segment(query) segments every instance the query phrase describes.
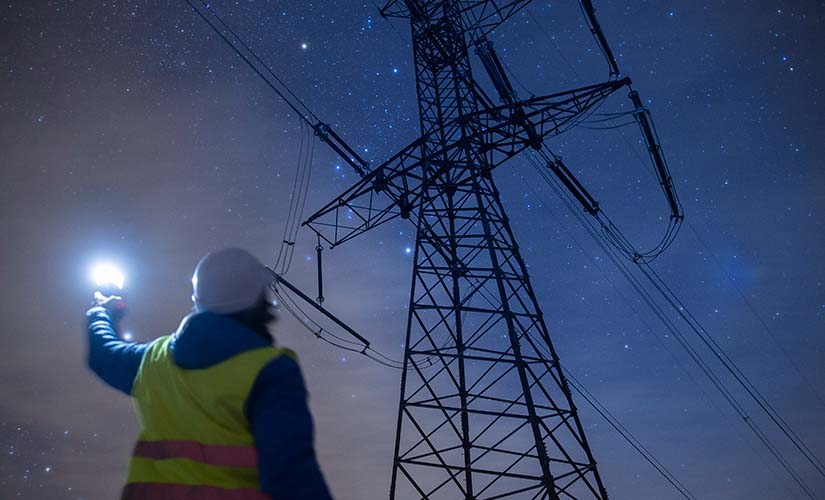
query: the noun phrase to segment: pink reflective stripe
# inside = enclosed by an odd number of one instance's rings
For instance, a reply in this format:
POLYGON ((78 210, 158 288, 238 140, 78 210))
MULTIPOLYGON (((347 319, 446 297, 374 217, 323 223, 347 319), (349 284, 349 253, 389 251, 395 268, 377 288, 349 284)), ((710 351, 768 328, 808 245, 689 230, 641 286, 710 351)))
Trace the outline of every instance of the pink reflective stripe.
POLYGON ((248 488, 228 489, 208 486, 161 483, 130 483, 125 486, 121 496, 121 500, 270 500, 270 496, 255 489, 248 488))
POLYGON ((159 440, 161 441, 138 441, 133 452, 133 456, 155 459, 161 459, 184 458, 215 466, 238 467, 246 467, 253 468, 257 466, 257 450, 252 446, 208 445, 195 441, 159 440))

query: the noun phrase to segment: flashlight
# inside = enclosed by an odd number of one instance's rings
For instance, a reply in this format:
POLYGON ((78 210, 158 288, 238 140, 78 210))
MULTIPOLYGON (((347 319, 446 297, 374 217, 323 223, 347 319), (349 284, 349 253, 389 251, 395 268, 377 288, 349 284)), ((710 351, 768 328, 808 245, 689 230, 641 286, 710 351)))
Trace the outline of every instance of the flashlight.
POLYGON ((102 263, 95 266, 92 271, 92 277, 95 282, 96 287, 95 292, 95 303, 98 304, 105 298, 114 296, 119 298, 113 300, 113 304, 116 310, 125 311, 126 307, 126 302, 122 298, 123 288, 125 281, 123 273, 115 266, 109 263, 102 263))
POLYGON ((95 282, 98 291, 107 296, 118 294, 123 288, 125 280, 123 274, 118 268, 111 264, 106 263, 96 265, 92 272, 92 276, 95 282))

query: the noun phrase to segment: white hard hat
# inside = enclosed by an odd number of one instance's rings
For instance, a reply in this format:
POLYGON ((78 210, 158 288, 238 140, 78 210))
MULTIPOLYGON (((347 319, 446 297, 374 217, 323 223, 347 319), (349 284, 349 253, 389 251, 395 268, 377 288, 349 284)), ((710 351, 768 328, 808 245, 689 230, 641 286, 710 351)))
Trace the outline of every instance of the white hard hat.
POLYGON ((199 262, 192 277, 193 293, 192 299, 198 312, 208 311, 220 314, 231 314, 251 308, 258 303, 267 286, 267 276, 263 264, 248 251, 238 248, 227 248, 205 255, 199 262))

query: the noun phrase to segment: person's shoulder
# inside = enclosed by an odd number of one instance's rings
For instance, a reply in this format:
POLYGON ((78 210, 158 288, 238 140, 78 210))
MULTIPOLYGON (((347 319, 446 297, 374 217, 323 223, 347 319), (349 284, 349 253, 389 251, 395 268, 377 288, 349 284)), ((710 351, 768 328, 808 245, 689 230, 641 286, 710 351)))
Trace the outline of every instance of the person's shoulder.
POLYGON ((275 357, 273 361, 283 357, 290 359, 297 365, 298 363, 298 357, 295 351, 291 349, 283 347, 271 347, 275 352, 275 357))
POLYGON ((304 387, 304 382, 300 367, 296 356, 293 350, 282 348, 274 348, 278 353, 264 365, 258 374, 255 384, 258 388, 293 387, 304 387))
POLYGON ((252 410, 249 416, 254 416, 255 412, 264 411, 274 405, 279 406, 284 398, 306 398, 306 389, 304 380, 296 358, 287 354, 282 353, 265 364, 258 374, 256 378, 247 400, 247 409, 252 410))
POLYGON ((261 371, 261 376, 272 377, 281 377, 296 374, 300 375, 300 369, 297 355, 291 349, 274 347, 274 355, 263 367, 261 371))

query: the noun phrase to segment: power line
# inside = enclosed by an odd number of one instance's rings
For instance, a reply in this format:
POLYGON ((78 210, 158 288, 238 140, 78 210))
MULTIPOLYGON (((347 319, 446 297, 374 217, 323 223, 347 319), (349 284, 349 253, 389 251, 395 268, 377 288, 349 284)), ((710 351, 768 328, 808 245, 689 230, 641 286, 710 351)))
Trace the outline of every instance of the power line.
POLYGON ((290 201, 280 247, 276 257, 275 267, 280 275, 285 275, 289 270, 294 253, 297 235, 308 190, 312 161, 311 153, 314 149, 314 138, 306 126, 301 122, 298 159, 290 197, 290 201))
MULTIPOLYGON (((560 219, 552 212, 550 213, 559 225, 563 229, 583 254, 587 256, 590 261, 598 271, 604 274, 614 290, 646 328, 651 335, 669 354, 676 364, 719 414, 722 418, 726 417, 716 400, 712 399, 705 389, 666 343, 661 340, 652 327, 610 277, 601 267, 594 256, 584 247, 560 219)), ((728 423, 729 429, 737 433, 742 440, 747 443, 751 450, 763 463, 767 467, 771 468, 775 465, 768 462, 762 453, 751 444, 747 439, 738 426, 734 426, 728 423)), ((571 201, 560 196, 560 200, 571 212, 576 211, 571 201)), ((542 199, 530 182, 525 183, 537 198, 542 199)), ((614 262, 618 269, 623 263, 620 259, 614 262)), ((607 253, 607 249, 603 246, 603 250, 607 253)), ((795 494, 793 498, 798 498, 795 494)), ((540 172, 541 176, 545 175, 540 172)))
POLYGON ((825 478, 825 467, 819 459, 798 436, 778 412, 735 363, 721 346, 707 331, 695 316, 684 304, 655 270, 647 264, 640 266, 643 273, 654 286, 673 308, 700 338, 706 346, 771 420, 806 459, 821 474, 825 478))
POLYGON ((316 126, 308 119, 309 115, 317 120, 317 117, 284 83, 249 47, 212 9, 210 4, 200 0, 205 9, 217 20, 224 29, 234 37, 238 44, 248 51, 249 55, 243 53, 224 33, 218 26, 214 24, 192 0, 185 0, 195 13, 250 67, 301 119, 311 126, 316 126), (259 63, 264 69, 284 90, 278 88, 252 60, 259 63), (285 90, 305 111, 300 111, 291 100, 286 97, 285 90))
POLYGON ((383 354, 370 346, 341 337, 321 325, 302 309, 298 303, 287 293, 283 290, 275 287, 270 287, 281 305, 296 319, 298 323, 312 333, 316 338, 337 348, 363 355, 373 361, 386 367, 396 369, 402 369, 401 362, 383 354))
POLYGON ((576 69, 560 49, 556 43, 554 38, 550 34, 536 18, 528 7, 525 11, 529 17, 533 20, 538 29, 542 32, 549 41, 560 57, 579 81, 583 83, 583 79, 576 69))
POLYGON ((726 278, 729 283, 736 291, 747 307, 749 311, 757 320, 773 342, 780 350, 786 360, 793 368, 819 402, 822 407, 825 408, 825 401, 822 396, 816 388, 804 374, 774 333, 768 326, 764 319, 758 312, 748 297, 736 283, 735 280, 725 268, 706 242, 700 235, 692 223, 688 220, 688 225, 695 237, 711 256, 714 262, 726 278))
POLYGON ((369 164, 326 123, 322 122, 318 117, 252 49, 204 0, 199 0, 203 7, 221 26, 217 26, 192 0, 185 0, 192 9, 252 70, 297 114, 299 118, 313 129, 316 135, 360 175, 365 175, 370 169, 369 164), (224 32, 228 33, 235 39, 234 43, 224 32), (244 49, 246 53, 238 48, 238 44, 244 49))
POLYGON ((591 392, 587 390, 584 386, 567 368, 563 368, 563 371, 570 380, 573 387, 597 413, 603 417, 613 429, 617 432, 662 476, 685 498, 689 500, 696 500, 696 498, 675 476, 668 468, 664 465, 625 427, 618 420, 605 406, 601 404, 591 392))
MULTIPOLYGON (((608 242, 604 235, 591 226, 591 222, 575 209, 569 195, 556 185, 555 181, 537 161, 533 155, 526 155, 545 181, 565 203, 568 209, 607 255, 655 314, 665 325, 692 359, 739 416, 782 466, 800 488, 813 500, 817 498, 810 488, 764 433, 760 430, 731 393, 726 389, 722 382, 702 359, 698 352, 693 349, 681 333, 664 313, 652 297, 615 256, 616 245, 608 242)), ((756 400, 759 405, 803 454, 818 470, 816 457, 809 456, 805 451, 808 447, 795 441, 793 432, 786 429, 780 423, 781 419, 767 410, 767 406, 755 396, 755 391, 749 389, 748 393, 756 400)), ((663 296, 680 315, 684 315, 684 305, 678 306, 660 290, 663 296)), ((684 317, 693 332, 702 337, 701 333, 684 317)), ((640 269, 646 264, 630 259, 640 269)), ((619 231, 618 236, 620 241, 628 241, 619 231)), ((604 230, 604 222, 597 218, 600 222, 604 230)), ((718 358, 720 354, 714 351, 718 358)))

